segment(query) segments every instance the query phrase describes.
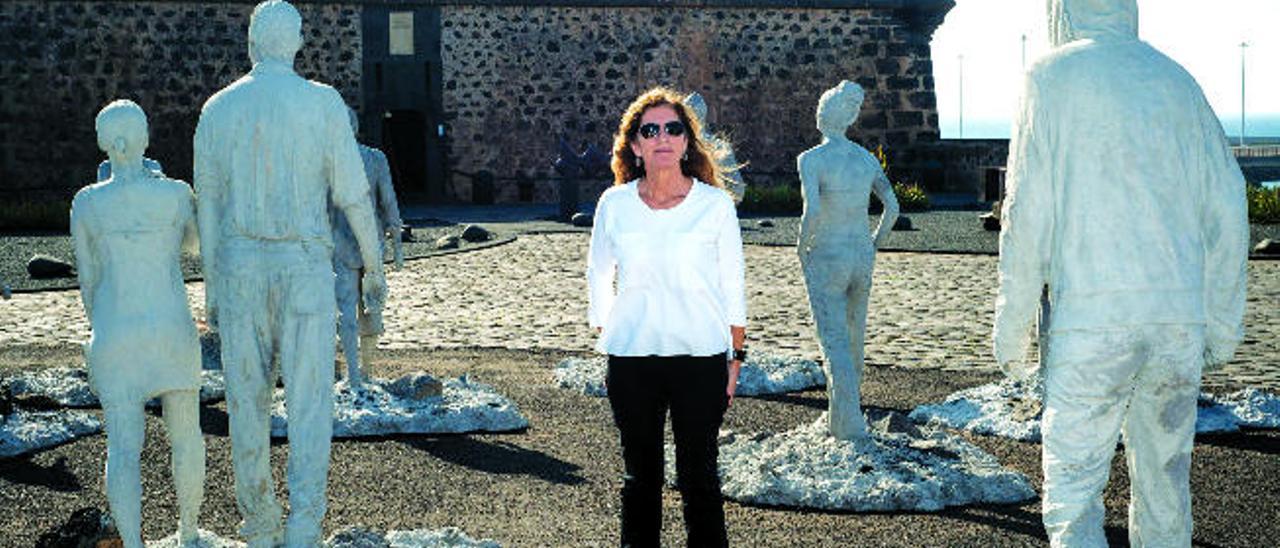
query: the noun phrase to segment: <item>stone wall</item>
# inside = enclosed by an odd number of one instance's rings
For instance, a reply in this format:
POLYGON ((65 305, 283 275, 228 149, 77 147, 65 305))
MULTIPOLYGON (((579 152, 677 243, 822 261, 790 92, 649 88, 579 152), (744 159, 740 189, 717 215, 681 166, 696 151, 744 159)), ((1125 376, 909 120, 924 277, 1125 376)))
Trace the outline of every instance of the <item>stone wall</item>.
MULTIPOLYGON (((795 155, 820 141, 813 116, 820 93, 845 78, 859 82, 869 92, 862 114, 849 135, 868 146, 884 143, 894 152, 939 139, 929 39, 889 10, 772 8, 611 8, 442 6, 444 106, 451 134, 450 166, 465 172, 490 171, 500 178, 494 193, 497 201, 515 201, 514 176, 539 178, 551 175, 559 136, 579 148, 589 143, 608 151, 622 109, 643 90, 659 84, 702 93, 709 103, 712 126, 729 137, 749 171, 794 172, 795 155)), ((453 177, 451 193, 456 200, 470 201, 470 178, 453 177)), ((534 200, 545 201, 553 184, 540 182, 534 200)))
MULTIPOLYGON (((249 70, 246 33, 252 2, 78 2, 21 0, 0 2, 0 121, 0 190, 8 199, 65 197, 94 180, 95 166, 105 156, 97 150, 93 122, 97 111, 109 101, 124 97, 137 102, 148 112, 152 143, 147 155, 161 161, 169 175, 189 180, 192 137, 202 103, 212 94, 249 70)), ((359 6, 342 4, 298 4, 304 20, 305 45, 297 64, 300 73, 334 85, 354 105, 360 100, 361 31, 359 6)))

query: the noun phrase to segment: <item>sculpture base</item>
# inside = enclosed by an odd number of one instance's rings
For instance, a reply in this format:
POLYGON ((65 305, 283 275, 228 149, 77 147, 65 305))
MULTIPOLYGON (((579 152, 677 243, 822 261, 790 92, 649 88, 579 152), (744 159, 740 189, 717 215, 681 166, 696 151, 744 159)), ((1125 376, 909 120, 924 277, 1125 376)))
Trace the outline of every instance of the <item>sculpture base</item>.
POLYGON ((176 532, 165 538, 155 541, 149 541, 145 543, 148 548, 243 548, 247 545, 242 542, 222 537, 213 532, 202 529, 198 529, 198 539, 194 543, 182 544, 176 532))
MULTIPOLYGON (((786 432, 749 435, 721 432, 719 466, 724 497, 753 505, 811 508, 834 511, 936 511, 945 507, 981 503, 1017 503, 1037 496, 1028 479, 1022 474, 1003 468, 992 455, 943 430, 912 425, 900 412, 868 412, 869 439, 854 442, 837 440, 829 435, 826 413, 812 423, 786 432)), ((674 484, 673 448, 668 447, 668 481, 674 484)))
MULTIPOLYGON (((825 374, 821 365, 811 360, 760 353, 753 353, 743 365, 740 371, 736 396, 754 396, 795 392, 825 386, 825 374)), ((607 359, 603 357, 586 358, 568 358, 555 366, 554 375, 558 386, 591 396, 604 397, 608 395, 604 383, 607 367, 607 359)))
MULTIPOLYGON (((90 387, 87 366, 82 365, 78 367, 55 367, 15 373, 6 379, 9 396, 25 405, 36 407, 61 407, 84 408, 100 407, 100 401, 90 387)), ((217 402, 225 397, 225 382, 221 371, 201 370, 201 378, 200 399, 202 403, 217 402)), ((147 402, 147 407, 157 407, 161 404, 157 397, 147 402)))
MULTIPOLYGON (((395 383, 389 379, 369 378, 358 390, 352 390, 344 380, 334 385, 334 414, 333 437, 342 438, 404 434, 425 434, 511 431, 528 428, 528 421, 520 413, 515 403, 497 392, 493 387, 472 381, 465 377, 443 381, 441 394, 419 398, 399 396, 389 388, 395 383)), ((284 391, 277 388, 274 397, 271 420, 271 435, 278 438, 287 437, 287 418, 284 391)))
MULTIPOLYGON (((913 421, 923 424, 932 424, 970 431, 977 434, 1001 437, 1030 442, 1039 442, 1041 438, 1040 424, 1043 396, 1043 386, 1039 381, 1021 382, 1010 379, 959 391, 949 396, 942 403, 917 406, 909 415, 913 421)), ((1202 393, 1199 400, 1196 427, 1197 433, 1225 433, 1238 431, 1242 428, 1280 428, 1280 396, 1252 388, 1248 388, 1224 396, 1202 393)))
MULTIPOLYGON (((456 528, 452 527, 430 530, 420 529, 403 531, 397 530, 384 533, 359 527, 351 527, 334 534, 323 545, 328 548, 369 548, 373 547, 404 548, 448 547, 453 548, 498 548, 498 544, 490 539, 475 540, 456 528)), ((198 540, 193 544, 180 544, 177 532, 163 539, 146 543, 147 548, 245 548, 245 543, 219 536, 215 533, 201 529, 198 540)))
POLYGON ((11 457, 37 451, 65 443, 79 437, 96 434, 102 431, 103 426, 101 420, 93 413, 79 410, 35 411, 16 410, 8 415, 0 415, 0 457, 11 457))

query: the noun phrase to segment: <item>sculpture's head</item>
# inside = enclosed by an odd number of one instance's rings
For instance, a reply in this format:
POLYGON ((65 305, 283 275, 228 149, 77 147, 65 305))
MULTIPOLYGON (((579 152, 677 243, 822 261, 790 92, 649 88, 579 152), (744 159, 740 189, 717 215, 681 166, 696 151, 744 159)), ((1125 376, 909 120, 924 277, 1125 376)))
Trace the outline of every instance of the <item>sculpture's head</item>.
POLYGON ((1106 38, 1137 39, 1138 21, 1137 0, 1048 0, 1048 22, 1050 43, 1054 48, 1076 40, 1106 38))
POLYGON ((819 100, 816 115, 818 129, 825 135, 843 135, 846 130, 855 120, 861 108, 865 95, 863 88, 858 84, 844 79, 839 84, 823 93, 819 100))
POLYGON ((708 107, 703 97, 697 92, 693 92, 684 98, 684 102, 692 111, 699 120, 705 126, 707 122, 708 107))
POLYGON ((685 176, 694 177, 709 185, 724 186, 723 175, 708 144, 700 138, 702 131, 701 121, 684 101, 684 95, 665 87, 656 87, 643 93, 630 104, 622 116, 614 140, 611 168, 615 176, 615 184, 624 184, 645 175, 647 169, 677 166, 685 176))
POLYGON ((252 14, 249 27, 249 55, 254 64, 264 61, 284 62, 292 66, 294 59, 302 44, 301 25, 301 17, 295 7, 283 0, 268 0, 257 5, 252 14))
POLYGON ((114 164, 122 160, 136 159, 140 160, 149 143, 147 118, 141 107, 131 100, 116 100, 104 107, 98 114, 95 120, 95 127, 99 148, 108 154, 114 164))

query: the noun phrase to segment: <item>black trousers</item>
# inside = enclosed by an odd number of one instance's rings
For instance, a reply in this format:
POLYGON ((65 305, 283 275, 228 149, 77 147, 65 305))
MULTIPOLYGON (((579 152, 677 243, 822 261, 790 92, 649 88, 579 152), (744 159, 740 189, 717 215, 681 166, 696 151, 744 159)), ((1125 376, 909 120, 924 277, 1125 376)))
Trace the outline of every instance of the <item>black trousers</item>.
POLYGON ((727 547, 725 523, 717 462, 718 455, 717 436, 728 404, 726 354, 707 357, 629 357, 609 356, 607 378, 608 395, 616 425, 619 429, 625 469, 622 490, 621 545, 627 547, 658 547, 661 525, 661 494, 664 481, 664 428, 667 412, 670 408, 676 452, 677 485, 682 495, 684 519, 690 547, 727 547))

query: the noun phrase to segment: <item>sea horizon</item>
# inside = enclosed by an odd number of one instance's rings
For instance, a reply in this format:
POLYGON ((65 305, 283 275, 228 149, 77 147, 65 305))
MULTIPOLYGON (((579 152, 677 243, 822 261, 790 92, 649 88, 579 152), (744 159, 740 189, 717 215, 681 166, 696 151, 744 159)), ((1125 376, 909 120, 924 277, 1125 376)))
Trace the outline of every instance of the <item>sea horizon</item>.
MULTIPOLYGON (((953 116, 951 120, 940 121, 941 136, 945 139, 1009 139, 1011 130, 1011 120, 996 118, 964 119, 964 136, 960 137, 958 121, 953 116)), ((1280 113, 1267 113, 1265 114, 1249 115, 1246 121, 1246 131, 1249 144, 1280 144, 1280 113)), ((1239 113, 1233 116, 1220 116, 1219 119, 1229 140, 1233 145, 1238 143, 1240 131, 1239 113)))

